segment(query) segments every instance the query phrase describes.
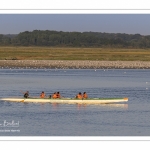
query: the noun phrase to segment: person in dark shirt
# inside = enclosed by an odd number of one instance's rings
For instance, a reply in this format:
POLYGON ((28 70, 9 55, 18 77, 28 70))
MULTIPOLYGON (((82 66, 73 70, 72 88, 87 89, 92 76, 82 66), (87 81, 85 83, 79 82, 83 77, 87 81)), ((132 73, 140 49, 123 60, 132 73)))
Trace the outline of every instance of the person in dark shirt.
POLYGON ((24 94, 24 98, 28 98, 29 96, 29 91, 26 91, 24 94))

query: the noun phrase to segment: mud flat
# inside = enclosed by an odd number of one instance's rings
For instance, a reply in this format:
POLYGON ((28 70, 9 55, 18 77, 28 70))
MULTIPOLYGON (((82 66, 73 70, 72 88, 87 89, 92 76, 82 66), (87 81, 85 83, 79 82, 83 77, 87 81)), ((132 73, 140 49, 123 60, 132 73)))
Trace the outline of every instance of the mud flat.
POLYGON ((0 68, 40 68, 63 69, 150 69, 150 61, 90 61, 86 60, 86 61, 79 60, 73 61, 67 60, 63 61, 65 60, 0 60, 0 68))

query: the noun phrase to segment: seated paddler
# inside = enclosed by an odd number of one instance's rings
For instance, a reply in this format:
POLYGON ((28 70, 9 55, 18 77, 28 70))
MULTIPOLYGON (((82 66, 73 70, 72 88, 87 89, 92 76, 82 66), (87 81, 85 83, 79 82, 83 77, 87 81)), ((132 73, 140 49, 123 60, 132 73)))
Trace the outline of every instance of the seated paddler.
POLYGON ((24 98, 28 98, 29 96, 29 91, 26 91, 24 94, 24 98))
POLYGON ((40 98, 45 98, 45 92, 43 90, 41 94, 40 93, 40 98))
POLYGON ((88 97, 87 93, 85 91, 83 94, 83 99, 87 99, 88 97))
POLYGON ((82 99, 82 93, 80 91, 76 96, 77 99, 82 99))

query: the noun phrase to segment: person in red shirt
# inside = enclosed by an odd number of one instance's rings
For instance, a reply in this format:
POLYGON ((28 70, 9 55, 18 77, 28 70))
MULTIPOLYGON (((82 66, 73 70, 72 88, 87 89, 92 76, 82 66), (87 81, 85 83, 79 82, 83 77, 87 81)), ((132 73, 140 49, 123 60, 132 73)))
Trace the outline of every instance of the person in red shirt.
POLYGON ((57 92, 57 98, 61 98, 60 92, 57 92))

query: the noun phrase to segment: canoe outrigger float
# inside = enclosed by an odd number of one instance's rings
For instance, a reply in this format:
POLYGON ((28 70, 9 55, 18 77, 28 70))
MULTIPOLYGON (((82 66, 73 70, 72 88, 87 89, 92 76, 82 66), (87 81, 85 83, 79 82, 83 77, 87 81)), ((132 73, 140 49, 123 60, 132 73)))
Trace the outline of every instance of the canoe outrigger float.
POLYGON ((128 100, 128 98, 92 98, 84 99, 68 98, 55 99, 45 98, 1 98, 0 100, 3 101, 19 102, 25 102, 29 103, 27 102, 38 103, 52 103, 67 104, 109 104, 114 103, 127 102, 128 100))

